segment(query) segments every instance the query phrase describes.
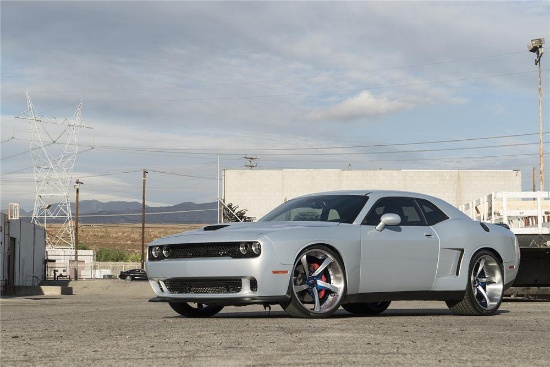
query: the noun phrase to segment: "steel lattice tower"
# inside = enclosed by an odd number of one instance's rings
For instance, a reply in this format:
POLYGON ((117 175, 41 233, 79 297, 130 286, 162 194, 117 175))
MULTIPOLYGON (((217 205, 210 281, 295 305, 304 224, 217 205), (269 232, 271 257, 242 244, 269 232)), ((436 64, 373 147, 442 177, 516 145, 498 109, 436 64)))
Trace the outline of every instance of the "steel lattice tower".
POLYGON ((32 157, 36 187, 36 196, 32 219, 32 222, 44 227, 47 233, 47 246, 52 247, 65 247, 74 248, 74 233, 69 196, 73 179, 72 175, 78 149, 78 136, 80 127, 86 127, 86 123, 81 120, 82 100, 79 104, 75 113, 72 118, 60 121, 55 118, 48 118, 37 114, 27 91, 27 110, 21 114, 29 121, 30 131, 30 149, 32 157), (48 230, 47 225, 48 220, 56 220, 55 223, 62 223, 60 227, 53 230, 48 230))

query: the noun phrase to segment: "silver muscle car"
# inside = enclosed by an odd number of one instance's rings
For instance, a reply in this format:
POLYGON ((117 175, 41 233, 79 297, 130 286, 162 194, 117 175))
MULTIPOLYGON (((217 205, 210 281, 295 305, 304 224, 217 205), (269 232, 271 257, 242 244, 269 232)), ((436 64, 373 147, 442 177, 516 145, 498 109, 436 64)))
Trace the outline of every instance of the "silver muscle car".
POLYGON ((329 316, 341 307, 352 314, 373 315, 385 311, 392 300, 443 300, 456 315, 492 315, 499 309, 504 291, 512 285, 519 268, 519 248, 514 234, 503 226, 474 221, 454 207, 440 199, 422 194, 396 191, 341 191, 307 195, 285 202, 257 222, 217 224, 155 240, 148 245, 146 268, 150 283, 157 296, 150 301, 167 302, 178 314, 189 317, 207 317, 215 315, 228 305, 262 304, 266 306, 278 304, 290 315, 298 317, 320 318, 329 316))

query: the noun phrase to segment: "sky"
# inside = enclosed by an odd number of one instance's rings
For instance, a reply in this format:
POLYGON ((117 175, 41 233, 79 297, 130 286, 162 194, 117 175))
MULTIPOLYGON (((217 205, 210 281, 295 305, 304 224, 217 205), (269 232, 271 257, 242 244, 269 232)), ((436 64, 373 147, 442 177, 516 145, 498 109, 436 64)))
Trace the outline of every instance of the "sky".
MULTIPOLYGON (((550 1, 436 1, 291 2, 77 1, 1 1, 1 209, 11 202, 19 203, 24 210, 32 211, 37 191, 33 163, 41 149, 31 150, 31 131, 26 92, 43 123, 37 125, 46 150, 55 158, 61 155, 65 143, 64 126, 53 122, 72 121, 82 100, 78 148, 70 181, 81 180, 80 200, 142 202, 142 171, 147 168, 146 201, 149 206, 172 205, 183 202, 210 203, 218 198, 219 177, 224 169, 244 169, 251 162, 259 169, 446 169, 521 170, 523 190, 532 190, 533 168, 539 169, 538 69, 527 46, 534 37, 550 40, 550 1)), ((545 146, 545 188, 550 187, 549 122, 550 55, 544 55, 541 60, 543 92, 543 126, 545 146)))

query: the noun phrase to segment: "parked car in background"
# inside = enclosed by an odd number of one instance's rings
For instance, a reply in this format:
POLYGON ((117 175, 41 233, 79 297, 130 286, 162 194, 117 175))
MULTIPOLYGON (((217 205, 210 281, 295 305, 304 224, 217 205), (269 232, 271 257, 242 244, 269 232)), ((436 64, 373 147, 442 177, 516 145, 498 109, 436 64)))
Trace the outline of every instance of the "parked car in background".
POLYGON ((151 301, 166 302, 179 314, 189 317, 207 317, 217 314, 225 305, 278 304, 291 316, 315 318, 328 317, 340 307, 353 314, 370 315, 383 313, 393 300, 443 300, 455 315, 494 315, 500 307, 504 291, 512 285, 518 270, 520 254, 517 239, 510 230, 498 225, 474 221, 453 206, 437 198, 417 193, 375 190, 322 193, 289 200, 255 223, 224 223, 155 240, 149 245, 146 266, 150 283, 157 296, 151 301))
POLYGON ((148 280, 147 274, 146 274, 145 270, 141 269, 130 269, 132 270, 122 271, 120 273, 119 278, 127 281, 138 280, 148 280))

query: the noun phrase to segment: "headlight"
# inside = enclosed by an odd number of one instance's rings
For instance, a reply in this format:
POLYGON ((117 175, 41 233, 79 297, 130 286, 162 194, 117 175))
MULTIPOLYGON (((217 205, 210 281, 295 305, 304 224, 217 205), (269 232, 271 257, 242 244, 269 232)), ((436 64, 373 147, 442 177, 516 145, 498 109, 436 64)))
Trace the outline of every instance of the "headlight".
POLYGON ((156 247, 152 247, 151 252, 153 258, 158 259, 160 255, 161 251, 161 248, 158 246, 154 246, 156 247))
POLYGON ((260 255, 261 251, 261 246, 259 242, 243 242, 238 244, 238 251, 237 257, 256 257, 260 255))
POLYGON ((261 252, 261 244, 257 242, 253 242, 251 248, 253 253, 257 255, 259 255, 261 252))
POLYGON ((246 255, 249 249, 249 244, 247 243, 240 243, 239 246, 239 250, 241 254, 246 255))
POLYGON ((172 252, 170 248, 168 247, 163 247, 162 253, 165 258, 169 258, 171 256, 171 252, 172 252))

